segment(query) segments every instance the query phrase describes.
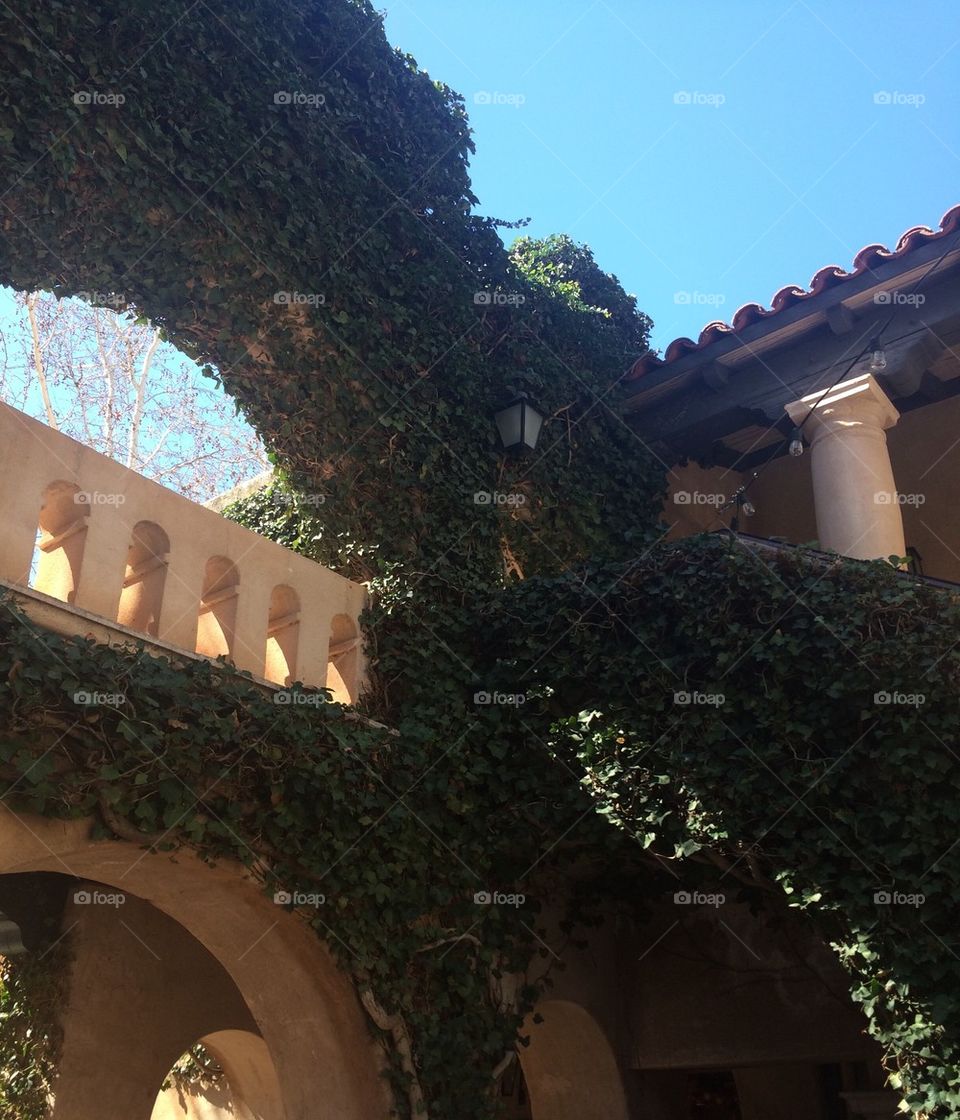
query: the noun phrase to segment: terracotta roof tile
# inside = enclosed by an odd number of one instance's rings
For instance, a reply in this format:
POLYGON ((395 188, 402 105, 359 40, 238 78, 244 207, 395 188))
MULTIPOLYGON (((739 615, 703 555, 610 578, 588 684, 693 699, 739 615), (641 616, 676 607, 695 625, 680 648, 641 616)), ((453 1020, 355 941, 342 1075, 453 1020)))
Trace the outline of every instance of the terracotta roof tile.
POLYGON ((763 319, 767 319, 784 310, 894 259, 903 257, 928 242, 946 237, 960 228, 960 203, 946 212, 936 230, 923 226, 913 227, 902 234, 893 251, 880 244, 869 245, 860 250, 854 259, 852 270, 847 271, 834 264, 817 270, 807 290, 791 284, 783 287, 773 295, 769 309, 755 303, 745 304, 734 313, 731 323, 712 321, 704 327, 696 341, 686 337, 677 338, 668 345, 662 357, 651 351, 636 361, 627 375, 627 380, 633 380, 698 350, 702 349, 763 319))

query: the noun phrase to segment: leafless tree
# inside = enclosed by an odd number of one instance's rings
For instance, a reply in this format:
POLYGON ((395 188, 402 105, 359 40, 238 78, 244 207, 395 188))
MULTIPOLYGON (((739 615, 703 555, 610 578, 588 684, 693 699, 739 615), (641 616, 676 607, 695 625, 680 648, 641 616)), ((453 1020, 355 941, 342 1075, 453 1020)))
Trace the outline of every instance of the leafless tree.
POLYGON ((3 331, 0 341, 0 398, 100 452, 194 500, 205 501, 268 468, 264 447, 219 387, 162 337, 160 331, 128 314, 90 305, 78 299, 57 299, 49 293, 1 293, 3 331))

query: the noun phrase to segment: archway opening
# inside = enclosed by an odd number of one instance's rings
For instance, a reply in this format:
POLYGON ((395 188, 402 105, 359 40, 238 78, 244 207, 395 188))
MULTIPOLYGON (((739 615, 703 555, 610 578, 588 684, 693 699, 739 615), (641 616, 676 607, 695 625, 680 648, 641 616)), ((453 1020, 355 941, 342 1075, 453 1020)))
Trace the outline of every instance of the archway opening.
POLYGON ((332 691, 334 699, 341 703, 350 704, 355 702, 357 694, 359 655, 360 640, 355 622, 348 616, 341 613, 333 618, 328 653, 328 664, 326 680, 326 687, 332 691))
POLYGON ((300 602, 297 593, 288 585, 277 585, 271 594, 268 620, 264 675, 266 680, 283 685, 288 685, 296 678, 300 617, 300 602))
POLYGON ((153 522, 141 521, 134 526, 128 550, 126 568, 118 612, 117 621, 130 628, 157 637, 170 547, 169 540, 163 529, 153 522))
POLYGON ((37 590, 67 603, 74 603, 80 577, 90 506, 88 498, 77 485, 58 479, 45 488, 38 520, 38 532, 29 584, 37 590))
POLYGON ((129 1120, 149 1120, 161 1085, 177 1059, 200 1040, 221 1064, 247 1104, 267 1098, 244 1069, 263 1069, 264 1045, 272 1059, 284 1106, 280 1120, 314 1120, 319 1101, 342 1120, 371 1120, 390 1114, 380 1055, 371 1045, 367 1024, 352 987, 325 946, 299 916, 280 909, 244 867, 225 859, 212 864, 185 846, 175 853, 146 853, 141 846, 121 840, 94 840, 91 819, 56 820, 0 809, 0 910, 17 921, 30 948, 29 924, 16 917, 35 912, 40 888, 32 882, 16 898, 6 888, 10 880, 40 875, 68 885, 66 899, 52 899, 53 933, 68 948, 69 981, 57 1011, 63 1039, 56 1071, 56 1115, 62 1120, 114 1116, 129 1120), (121 1054, 124 1060, 104 1064, 103 1054, 121 1054))
POLYGON ((231 656, 234 646, 240 577, 236 564, 222 556, 213 556, 206 562, 203 589, 199 606, 196 651, 207 657, 231 656))
POLYGON ((283 1120, 283 1109, 277 1073, 263 1039, 249 1031, 223 1030, 204 1036, 178 1059, 165 1079, 154 1104, 150 1120, 283 1120))
POLYGON ((577 1003, 563 1000, 548 1000, 524 1023, 523 1034, 529 1038, 529 1045, 518 1050, 529 1099, 531 1120, 581 1120, 586 1116, 603 1116, 605 1120, 628 1120, 626 1097, 618 1062, 608 1039, 591 1013, 577 1003))

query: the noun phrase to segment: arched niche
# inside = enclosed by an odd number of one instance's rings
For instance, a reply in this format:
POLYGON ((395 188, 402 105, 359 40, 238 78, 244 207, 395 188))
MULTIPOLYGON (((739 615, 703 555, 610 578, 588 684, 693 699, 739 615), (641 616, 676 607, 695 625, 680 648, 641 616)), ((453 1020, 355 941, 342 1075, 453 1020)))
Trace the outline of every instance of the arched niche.
POLYGON ((134 526, 128 548, 126 568, 117 619, 120 624, 155 637, 159 636, 159 625, 170 547, 168 536, 159 525, 148 521, 140 521, 134 526))
POLYGON ((536 1017, 543 1020, 536 1023, 531 1015, 524 1024, 522 1034, 529 1037, 529 1045, 518 1049, 527 1089, 532 1120, 581 1120, 588 1116, 602 1117, 606 1120, 629 1120, 623 1082, 615 1054, 606 1036, 590 1012, 576 1002, 549 999, 537 1007, 536 1017))
POLYGON ((198 614, 196 652, 208 657, 231 656, 234 650, 240 575, 236 565, 225 556, 213 556, 206 562, 203 587, 198 614))
POLYGON ((332 691, 334 699, 340 703, 351 704, 356 701, 358 689, 359 650, 360 640, 355 622, 348 616, 341 613, 333 618, 328 653, 328 663, 326 679, 326 687, 332 691))
POLYGON ((287 685, 297 678, 297 660, 299 641, 300 613, 300 600, 295 590, 287 585, 276 585, 271 593, 268 619, 264 674, 266 680, 283 685, 287 685))
POLYGON ((67 603, 74 603, 80 578, 87 531, 90 506, 87 495, 75 484, 60 479, 49 484, 44 490, 38 521, 38 532, 31 584, 37 590, 67 603))

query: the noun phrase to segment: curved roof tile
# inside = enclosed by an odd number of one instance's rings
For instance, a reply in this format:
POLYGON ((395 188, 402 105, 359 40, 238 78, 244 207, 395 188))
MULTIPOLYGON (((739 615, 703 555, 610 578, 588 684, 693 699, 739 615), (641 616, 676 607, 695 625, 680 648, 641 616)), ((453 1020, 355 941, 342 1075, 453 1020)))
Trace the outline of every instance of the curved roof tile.
POLYGON ((890 260, 902 257, 924 244, 949 235, 960 228, 960 203, 946 212, 935 230, 925 226, 915 226, 902 233, 893 251, 880 244, 869 245, 860 250, 854 259, 852 270, 848 271, 836 265, 826 266, 816 271, 807 290, 793 284, 780 288, 771 299, 771 306, 766 308, 754 302, 745 304, 733 314, 731 323, 716 321, 706 324, 696 341, 686 337, 677 338, 668 345, 662 357, 651 351, 636 361, 628 372, 627 380, 633 380, 696 351, 701 350, 729 335, 743 330, 754 323, 775 315, 784 310, 877 267, 890 260))

